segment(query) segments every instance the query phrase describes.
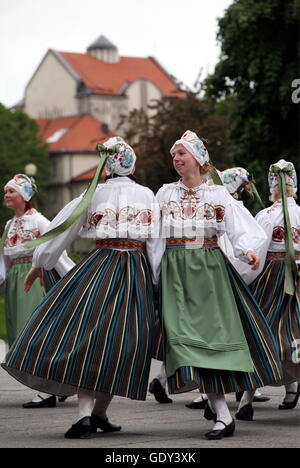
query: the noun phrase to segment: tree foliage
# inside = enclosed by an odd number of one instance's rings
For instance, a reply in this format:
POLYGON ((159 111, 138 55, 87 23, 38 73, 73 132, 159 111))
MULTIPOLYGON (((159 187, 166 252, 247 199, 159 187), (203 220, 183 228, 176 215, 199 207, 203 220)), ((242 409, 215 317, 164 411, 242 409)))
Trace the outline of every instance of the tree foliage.
POLYGON ((243 166, 253 173, 266 197, 268 191, 266 180, 269 165, 283 157, 299 165, 299 108, 292 100, 292 82, 299 77, 299 44, 298 40, 299 24, 299 0, 236 0, 227 10, 223 18, 219 20, 218 39, 221 45, 221 56, 214 73, 206 82, 206 95, 219 101, 232 95, 230 114, 230 137, 232 141, 232 148, 231 152, 235 165, 243 166))
POLYGON ((168 98, 157 101, 150 107, 151 118, 142 110, 134 110, 126 119, 127 130, 126 138, 135 148, 138 155, 137 168, 137 175, 140 182, 148 186, 155 192, 165 183, 169 183, 179 178, 173 167, 170 150, 174 143, 188 129, 197 133, 199 137, 204 137, 207 141, 207 145, 212 162, 221 169, 227 168, 231 162, 228 157, 229 149, 227 134, 227 117, 220 106, 210 99, 201 99, 198 92, 186 91, 186 99, 168 98))
MULTIPOLYGON (((41 144, 38 137, 39 128, 36 122, 21 111, 13 111, 9 110, 0 103, 0 184, 3 190, 5 184, 17 173, 24 173, 25 164, 34 163, 37 167, 37 173, 36 180, 39 192, 37 197, 39 205, 41 205, 45 194, 43 190, 47 181, 49 169, 48 154, 47 147, 41 144)), ((2 206, 0 213, 0 228, 2 233, 5 221, 11 216, 11 211, 2 206)))

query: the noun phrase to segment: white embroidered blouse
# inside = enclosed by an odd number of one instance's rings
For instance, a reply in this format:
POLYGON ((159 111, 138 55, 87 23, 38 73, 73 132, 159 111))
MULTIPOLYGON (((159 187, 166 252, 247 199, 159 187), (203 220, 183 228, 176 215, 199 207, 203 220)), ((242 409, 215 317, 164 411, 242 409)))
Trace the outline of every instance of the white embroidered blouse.
MULTIPOLYGON (((266 255, 268 251, 273 252, 285 252, 284 231, 284 218, 281 200, 275 202, 272 206, 261 211, 257 215, 255 219, 265 232, 267 239, 264 255, 266 255)), ((293 197, 287 197, 287 203, 291 226, 291 231, 295 252, 300 253, 300 206, 297 205, 293 197)), ((296 260, 297 263, 300 263, 300 260, 296 260)))
POLYGON ((165 238, 204 238, 216 236, 220 238, 226 232, 236 258, 247 263, 246 253, 251 250, 255 253, 266 240, 266 235, 257 225, 249 211, 242 205, 237 203, 223 186, 203 184, 190 190, 180 181, 175 183, 164 185, 158 192, 156 196, 161 209, 161 232, 163 239, 156 246, 156 283, 158 279, 159 265, 166 246, 165 238))
MULTIPOLYGON (((259 275, 260 269, 256 270, 252 270, 251 265, 242 261, 234 255, 233 247, 226 232, 219 238, 218 243, 220 247, 226 255, 235 268, 242 277, 246 283, 249 284, 253 282, 255 278, 259 275)), ((260 238, 256 236, 254 240, 258 241, 253 248, 255 252, 260 258, 261 262, 263 263, 265 259, 265 253, 267 238, 265 235, 265 241, 262 243, 260 238)), ((264 232, 262 228, 255 220, 250 213, 252 219, 253 225, 251 230, 255 233, 260 232, 262 235, 264 232)), ((243 201, 233 199, 235 203, 245 208, 243 202, 243 201)))
MULTIPOLYGON (((159 208, 155 199, 153 192, 149 189, 136 183, 128 177, 117 177, 109 180, 104 184, 99 184, 86 211, 82 215, 70 228, 52 240, 37 247, 33 259, 34 266, 42 266, 48 270, 52 268, 62 251, 68 247, 74 241, 77 236, 90 239, 126 239, 139 240, 146 243, 147 252, 151 263, 152 255, 151 245, 149 241, 151 237, 157 237, 159 226, 159 208)), ((82 199, 83 195, 72 201, 61 210, 51 223, 48 230, 61 225, 69 216, 82 199)))
MULTIPOLYGON (((0 285, 6 280, 7 273, 11 266, 12 260, 24 257, 32 257, 34 250, 25 249, 24 244, 26 242, 35 239, 44 233, 50 224, 50 221, 34 209, 30 209, 22 217, 15 217, 11 220, 7 222, 5 229, 9 227, 6 239, 4 245, 3 253, 0 253, 0 285)), ((64 276, 75 264, 67 255, 65 252, 54 265, 60 276, 64 276)))

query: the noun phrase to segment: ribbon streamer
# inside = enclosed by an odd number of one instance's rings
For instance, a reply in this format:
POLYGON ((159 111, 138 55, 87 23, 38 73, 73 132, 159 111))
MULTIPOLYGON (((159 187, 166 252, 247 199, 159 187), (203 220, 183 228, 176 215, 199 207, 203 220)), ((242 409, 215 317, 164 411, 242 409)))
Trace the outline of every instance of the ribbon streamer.
POLYGON ((299 274, 295 260, 295 254, 292 237, 292 233, 287 203, 286 188, 285 173, 289 174, 291 172, 291 168, 292 167, 288 166, 282 169, 274 165, 271 167, 271 171, 278 175, 279 181, 279 186, 281 195, 283 211, 284 219, 284 236, 286 252, 285 269, 285 276, 284 289, 286 294, 293 295, 295 291, 293 272, 297 275, 299 274))
POLYGON ((97 169, 94 177, 88 189, 82 199, 78 205, 73 211, 69 217, 60 225, 50 231, 47 232, 43 235, 33 241, 26 242, 23 246, 27 249, 35 248, 40 245, 48 241, 53 239, 64 232, 72 226, 80 217, 87 208, 97 187, 99 177, 103 171, 106 161, 110 154, 114 154, 116 151, 115 147, 107 149, 104 145, 98 144, 96 148, 102 155, 97 169))

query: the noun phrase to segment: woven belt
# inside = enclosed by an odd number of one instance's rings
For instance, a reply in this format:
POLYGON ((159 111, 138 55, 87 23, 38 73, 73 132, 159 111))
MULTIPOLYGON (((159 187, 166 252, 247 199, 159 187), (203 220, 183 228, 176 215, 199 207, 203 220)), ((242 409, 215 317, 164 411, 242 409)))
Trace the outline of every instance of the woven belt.
MULTIPOLYGON (((284 260, 288 257, 286 257, 286 252, 274 252, 268 251, 266 259, 269 260, 284 260)), ((300 253, 299 251, 295 251, 295 257, 294 255, 295 260, 300 260, 300 253)))
POLYGON ((219 248, 219 246, 217 242, 217 237, 215 236, 211 238, 196 238, 190 239, 186 238, 176 239, 167 239, 166 243, 167 249, 174 248, 197 249, 202 248, 219 248))
POLYGON ((11 263, 13 264, 11 265, 19 264, 32 263, 32 257, 20 257, 22 258, 13 259, 11 263))
POLYGON ((96 245, 97 247, 114 249, 127 250, 145 250, 146 246, 144 242, 140 241, 132 240, 134 241, 128 240, 113 240, 109 239, 111 240, 98 240, 96 241, 96 245))

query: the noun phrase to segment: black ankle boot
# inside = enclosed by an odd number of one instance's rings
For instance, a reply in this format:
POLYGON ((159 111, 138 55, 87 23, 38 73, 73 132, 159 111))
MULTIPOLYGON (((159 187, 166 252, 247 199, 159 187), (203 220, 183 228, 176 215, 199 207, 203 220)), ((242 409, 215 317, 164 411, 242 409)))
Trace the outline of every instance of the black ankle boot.
POLYGON ((247 405, 242 406, 239 410, 235 415, 236 419, 240 420, 251 421, 253 420, 254 411, 252 406, 251 404, 247 404, 247 405))
POLYGON ((228 425, 226 425, 223 421, 219 420, 215 421, 221 423, 225 426, 224 429, 220 430, 213 430, 205 434, 205 437, 210 440, 219 440, 225 437, 232 437, 234 433, 235 429, 235 424, 234 420, 228 425))
POLYGON ((97 429, 99 428, 100 429, 104 432, 116 432, 121 430, 123 428, 119 425, 113 424, 109 422, 108 418, 104 420, 93 414, 92 413, 91 420, 91 432, 93 433, 97 433, 97 429))
POLYGON ((89 417, 84 417, 74 425, 66 432, 64 437, 67 439, 86 439, 91 437, 91 418, 89 417))

